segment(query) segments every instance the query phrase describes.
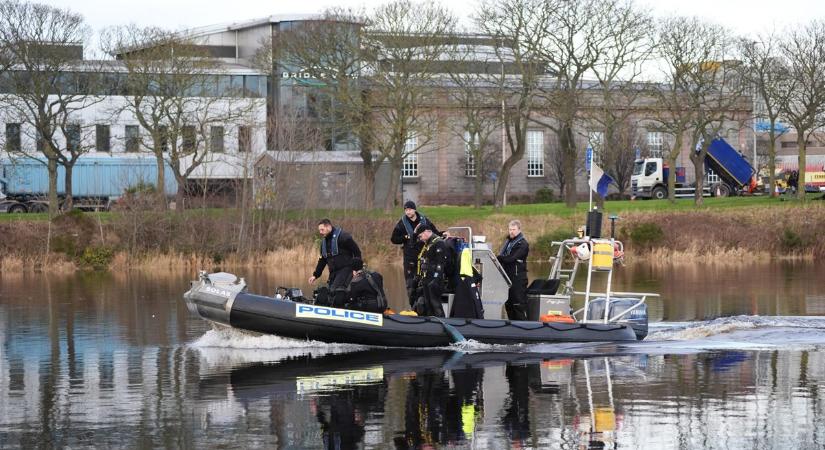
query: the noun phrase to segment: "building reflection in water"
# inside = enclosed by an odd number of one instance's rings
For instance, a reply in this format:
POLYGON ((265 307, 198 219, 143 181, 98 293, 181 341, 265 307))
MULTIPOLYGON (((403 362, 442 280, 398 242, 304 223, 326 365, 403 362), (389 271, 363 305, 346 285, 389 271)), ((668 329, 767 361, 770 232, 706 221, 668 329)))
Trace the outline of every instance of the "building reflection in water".
MULTIPOLYGON (((186 309, 168 295, 186 280, 173 280, 165 287, 155 280, 137 280, 138 285, 152 285, 152 290, 135 287, 108 290, 98 278, 81 283, 23 283, 31 290, 4 288, 0 304, 0 447, 63 447, 400 448, 454 447, 463 448, 612 448, 619 447, 825 448, 825 353, 820 346, 809 349, 688 351, 680 354, 677 346, 650 355, 578 356, 531 353, 471 353, 390 349, 362 350, 332 346, 245 350, 238 348, 196 348, 186 345, 204 336, 209 325, 189 318, 186 309), (66 290, 68 298, 51 295, 66 290)), ((793 334, 778 328, 773 333, 799 337, 821 332, 819 328, 793 329, 793 334)))

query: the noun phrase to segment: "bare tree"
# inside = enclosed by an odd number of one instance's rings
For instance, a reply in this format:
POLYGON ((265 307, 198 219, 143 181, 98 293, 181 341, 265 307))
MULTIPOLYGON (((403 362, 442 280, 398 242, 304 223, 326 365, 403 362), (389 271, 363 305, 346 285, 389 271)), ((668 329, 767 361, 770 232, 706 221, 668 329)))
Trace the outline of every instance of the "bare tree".
POLYGON ((247 86, 227 86, 218 79, 225 73, 218 62, 208 54, 206 49, 184 35, 152 27, 143 28, 132 25, 104 31, 102 39, 106 49, 121 61, 126 72, 125 102, 113 112, 114 116, 123 113, 131 114, 148 134, 149 140, 138 139, 141 145, 155 156, 157 163, 157 188, 161 204, 165 206, 165 166, 170 167, 177 181, 176 206, 182 210, 188 177, 213 155, 210 149, 215 130, 224 130, 226 125, 248 124, 255 100, 242 100, 247 86))
MULTIPOLYGON (((671 167, 675 167, 675 161, 686 138, 692 150, 689 154, 694 167, 696 182, 695 204, 699 207, 703 202, 704 162, 709 145, 735 117, 737 110, 743 108, 742 99, 744 88, 742 63, 731 60, 734 50, 732 37, 728 30, 720 26, 703 22, 696 18, 676 17, 664 19, 660 24, 659 41, 659 54, 667 66, 667 84, 656 91, 660 114, 658 118, 662 127, 675 136, 674 145, 666 155, 671 167)), ((674 187, 675 177, 669 177, 668 190, 669 200, 674 201, 674 187)))
POLYGON ((475 46, 466 42, 461 36, 456 36, 456 41, 450 52, 452 59, 449 77, 453 84, 446 88, 449 104, 461 113, 448 125, 452 132, 462 140, 465 151, 462 155, 464 159, 460 162, 459 167, 464 166, 464 176, 473 176, 474 186, 474 206, 479 209, 483 203, 484 175, 491 160, 494 146, 492 137, 494 132, 501 127, 501 114, 496 97, 495 85, 488 74, 470 69, 473 64, 483 63, 486 68, 492 62, 495 67, 495 55, 480 54, 475 46))
MULTIPOLYGON (((649 46, 646 40, 644 25, 649 21, 646 15, 636 10, 632 4, 614 0, 544 0, 539 5, 544 15, 540 23, 541 32, 536 35, 539 39, 535 45, 541 59, 547 62, 548 75, 542 84, 543 109, 553 121, 537 121, 553 130, 560 136, 559 141, 566 174, 565 203, 571 207, 575 206, 577 199, 575 175, 578 154, 576 134, 576 124, 593 104, 592 94, 587 91, 585 77, 596 75, 603 94, 612 94, 623 71, 633 75, 638 73, 638 64, 649 46), (626 69, 635 64, 630 71, 626 69)), ((612 96, 603 100, 613 102, 612 96)), ((609 109, 613 105, 606 105, 604 109, 609 109)))
POLYGON ((639 127, 629 117, 621 122, 611 121, 610 126, 610 134, 605 133, 605 141, 601 158, 604 170, 614 179, 620 195, 624 196, 629 187, 635 161, 635 149, 639 150, 641 154, 646 154, 646 144, 643 140, 639 131, 639 127))
MULTIPOLYGON (((753 89, 754 103, 759 102, 763 108, 759 109, 761 113, 754 112, 754 119, 760 119, 767 122, 768 144, 767 153, 764 157, 768 172, 768 191, 772 196, 775 190, 776 154, 776 142, 788 129, 778 127, 782 105, 787 104, 787 96, 790 92, 781 88, 787 85, 788 68, 779 53, 779 47, 778 36, 772 33, 767 35, 759 35, 755 40, 741 39, 739 45, 743 60, 746 66, 745 73, 746 79, 753 89)), ((758 124, 754 123, 754 133, 758 124)), ((755 166, 760 161, 754 161, 755 166)))
MULTIPOLYGON (((365 180, 365 208, 370 209, 374 208, 375 188, 375 176, 385 156, 373 148, 371 113, 377 98, 370 94, 372 55, 366 45, 369 39, 365 37, 366 11, 334 8, 326 11, 318 20, 304 22, 272 38, 266 38, 255 58, 256 66, 263 71, 274 71, 276 76, 282 76, 290 80, 296 88, 304 87, 313 121, 307 124, 315 128, 323 135, 329 137, 322 144, 333 151, 341 142, 359 149, 365 180)), ((274 123, 271 128, 275 147, 285 150, 285 143, 278 139, 280 123, 274 123)), ((295 111, 277 111, 276 115, 293 116, 295 111)), ((288 120, 285 125, 289 128, 292 122, 288 120)))
POLYGON ((79 122, 79 112, 102 99, 91 95, 97 71, 90 66, 82 67, 83 45, 89 33, 82 16, 67 10, 40 4, 5 1, 0 4, 0 38, 9 69, 5 75, 10 92, 1 99, 7 122, 21 122, 21 133, 35 143, 34 149, 25 143, 17 150, 24 155, 45 164, 49 175, 49 214, 54 215, 60 207, 57 188, 59 164, 66 168, 64 207, 72 208, 72 169, 79 157, 89 149, 82 144, 83 129, 88 126, 79 122))
MULTIPOLYGON (((456 28, 456 20, 447 8, 431 1, 415 3, 409 0, 396 0, 375 9, 369 17, 364 43, 370 63, 368 86, 373 105, 371 142, 390 164, 390 192, 394 193, 398 191, 404 161, 411 155, 420 153, 426 149, 432 151, 439 125, 438 116, 433 109, 434 93, 437 82, 436 73, 441 58, 449 49, 449 40, 445 38, 456 28)), ((385 211, 390 211, 397 196, 387 195, 384 207, 385 211)))
POLYGON ((781 52, 784 56, 789 73, 785 81, 779 83, 783 100, 780 106, 780 113, 794 127, 797 134, 798 156, 798 174, 799 186, 797 194, 800 199, 805 199, 806 148, 808 139, 814 132, 825 124, 825 22, 816 19, 803 27, 788 31, 780 43, 781 52))
POLYGON ((537 43, 541 42, 539 35, 542 31, 541 25, 546 19, 546 11, 541 8, 541 0, 496 0, 482 4, 475 19, 476 24, 480 31, 494 38, 494 49, 500 71, 490 70, 489 76, 494 90, 496 101, 500 104, 502 125, 504 129, 506 146, 510 153, 503 162, 499 172, 494 201, 495 208, 499 209, 504 206, 504 200, 512 168, 525 156, 527 143, 527 130, 535 113, 535 100, 540 76, 545 70, 545 66, 538 56, 537 43))

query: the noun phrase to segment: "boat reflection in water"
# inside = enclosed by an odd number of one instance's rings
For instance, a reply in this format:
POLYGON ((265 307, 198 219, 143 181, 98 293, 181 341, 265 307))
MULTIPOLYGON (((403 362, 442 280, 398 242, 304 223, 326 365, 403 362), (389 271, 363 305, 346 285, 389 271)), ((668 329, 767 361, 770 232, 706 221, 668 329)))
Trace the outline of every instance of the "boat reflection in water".
MULTIPOLYGON (((291 356, 276 362, 252 362, 241 356, 242 361, 222 370, 203 370, 198 390, 200 398, 215 406, 208 408, 207 421, 216 421, 215 411, 223 411, 226 420, 233 421, 232 415, 244 416, 248 422, 269 421, 270 431, 279 434, 278 442, 297 447, 354 448, 364 445, 394 446, 399 449, 426 447, 430 445, 476 445, 500 447, 496 443, 509 442, 513 448, 540 447, 553 443, 585 448, 614 447, 617 416, 612 397, 611 364, 606 358, 576 360, 563 356, 522 353, 472 353, 391 349, 381 349, 338 354, 291 356)), ((198 349, 209 360, 209 353, 226 350, 198 349)))

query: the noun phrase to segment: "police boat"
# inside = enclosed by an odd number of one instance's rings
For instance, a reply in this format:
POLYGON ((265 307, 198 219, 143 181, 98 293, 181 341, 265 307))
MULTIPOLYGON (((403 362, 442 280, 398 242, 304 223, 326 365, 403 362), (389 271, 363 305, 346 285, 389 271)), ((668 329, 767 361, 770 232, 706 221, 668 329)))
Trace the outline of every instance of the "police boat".
MULTIPOLYGON (((503 305, 510 282, 489 247, 469 236, 473 258, 484 274, 482 285, 483 318, 434 317, 397 314, 382 314, 318 305, 303 297, 299 290, 290 290, 272 297, 250 293, 244 280, 232 274, 201 272, 184 296, 187 306, 192 313, 212 323, 258 333, 326 342, 395 347, 441 347, 465 340, 471 340, 487 344, 517 344, 632 341, 644 339, 648 326, 646 299, 657 293, 610 292, 613 264, 623 257, 623 248, 620 241, 583 236, 554 243, 556 253, 548 280, 535 280, 528 289, 529 312, 527 321, 513 321, 503 318, 503 305), (577 273, 584 265, 587 269, 586 290, 581 292, 574 290, 573 285, 577 273), (605 293, 592 292, 591 285, 597 277, 606 283, 605 293), (583 300, 583 307, 573 312, 570 306, 573 299, 583 300)), ((446 295, 444 310, 449 313, 452 297, 446 295)))

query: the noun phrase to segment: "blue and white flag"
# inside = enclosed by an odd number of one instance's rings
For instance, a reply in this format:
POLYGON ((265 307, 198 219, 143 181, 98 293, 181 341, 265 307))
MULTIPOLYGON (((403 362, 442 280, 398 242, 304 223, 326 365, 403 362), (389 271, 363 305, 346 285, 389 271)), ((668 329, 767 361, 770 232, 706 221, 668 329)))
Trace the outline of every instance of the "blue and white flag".
POLYGON ((609 184, 616 182, 607 174, 594 162, 591 165, 589 185, 593 191, 597 192, 602 198, 606 197, 608 193, 609 184))

